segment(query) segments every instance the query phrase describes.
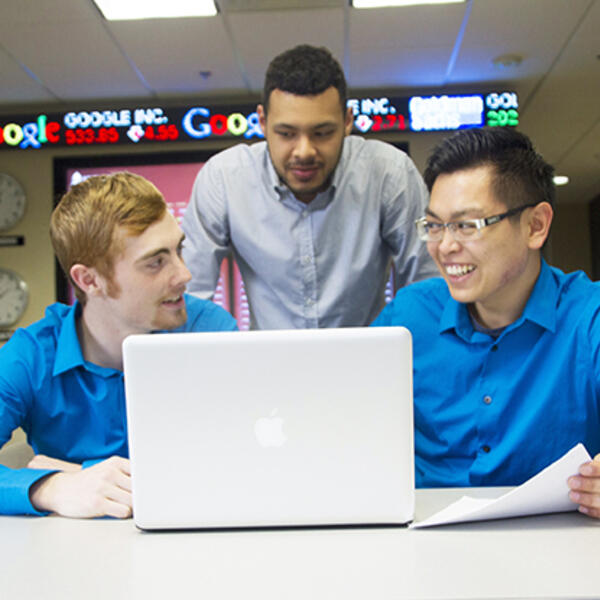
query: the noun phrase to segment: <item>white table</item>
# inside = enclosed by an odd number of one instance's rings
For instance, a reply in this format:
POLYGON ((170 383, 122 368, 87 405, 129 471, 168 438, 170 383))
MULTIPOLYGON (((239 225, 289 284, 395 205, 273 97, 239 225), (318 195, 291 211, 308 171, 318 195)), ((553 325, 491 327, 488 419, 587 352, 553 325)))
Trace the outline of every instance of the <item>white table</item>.
MULTIPOLYGON (((600 522, 574 512, 569 513, 414 530, 404 528, 276 530, 264 531, 147 533, 137 530, 132 521, 100 520, 73 520, 56 517, 0 517, 0 599, 5 600, 178 599, 323 599, 452 598, 600 598, 600 522)), ((473 490, 417 490, 417 520, 423 519, 464 494, 494 497, 506 491, 506 487, 473 490)))

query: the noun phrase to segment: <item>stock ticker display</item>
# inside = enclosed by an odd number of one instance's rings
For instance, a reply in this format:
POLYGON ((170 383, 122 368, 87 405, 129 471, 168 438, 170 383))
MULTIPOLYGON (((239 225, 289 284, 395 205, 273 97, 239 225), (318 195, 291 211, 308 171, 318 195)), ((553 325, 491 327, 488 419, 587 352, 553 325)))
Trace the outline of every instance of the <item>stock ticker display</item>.
MULTIPOLYGON (((213 107, 201 106, 147 107, 121 108, 0 117, 0 150, 39 150, 44 148, 122 145, 152 145, 186 141, 200 141, 218 138, 263 139, 263 135, 255 105, 230 105, 213 107)), ((481 94, 441 95, 398 97, 380 96, 348 99, 348 106, 352 111, 354 119, 354 132, 366 135, 400 131, 413 132, 441 131, 484 126, 513 127, 519 124, 519 107, 517 93, 508 91, 481 94)))

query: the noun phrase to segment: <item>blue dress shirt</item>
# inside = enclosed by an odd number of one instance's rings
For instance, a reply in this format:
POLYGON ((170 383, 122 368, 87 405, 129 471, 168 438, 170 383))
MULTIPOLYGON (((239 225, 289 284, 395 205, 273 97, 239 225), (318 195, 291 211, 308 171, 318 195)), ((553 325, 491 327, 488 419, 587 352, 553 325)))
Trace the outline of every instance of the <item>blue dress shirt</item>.
MULTIPOLYGON (((35 453, 77 463, 93 462, 115 455, 128 457, 127 432, 123 371, 98 366, 84 360, 76 331, 76 318, 82 309, 78 302, 72 307, 57 303, 48 307, 44 318, 26 328, 17 330, 9 342, 0 349, 0 447, 8 440, 15 428, 22 427, 35 453)), ((29 501, 29 488, 36 481, 52 471, 28 469, 13 470, 0 465, 0 514, 39 514, 29 501)), ((187 323, 173 332, 236 330, 238 326, 231 315, 211 302, 186 295, 187 323)))
POLYGON ((399 291, 395 299, 374 322, 375 326, 406 326, 413 335, 416 479, 417 487, 519 485, 555 460, 577 443, 581 441, 592 455, 600 451, 600 282, 591 282, 583 272, 565 274, 543 262, 538 279, 521 317, 506 328, 495 338, 474 328, 466 306, 453 300, 443 279, 438 278, 415 284, 399 291))
POLYGON ((423 244, 418 239, 414 221, 423 214, 428 196, 423 180, 409 156, 389 144, 356 136, 345 137, 341 158, 332 177, 331 185, 307 204, 298 200, 286 185, 280 181, 271 161, 266 142, 235 146, 212 157, 199 171, 182 225, 186 235, 183 256, 193 278, 186 289, 202 298, 211 298, 214 292, 222 259, 232 250, 242 275, 250 308, 251 328, 268 329, 368 326, 383 307, 391 261, 397 288, 435 275, 437 271, 423 244))

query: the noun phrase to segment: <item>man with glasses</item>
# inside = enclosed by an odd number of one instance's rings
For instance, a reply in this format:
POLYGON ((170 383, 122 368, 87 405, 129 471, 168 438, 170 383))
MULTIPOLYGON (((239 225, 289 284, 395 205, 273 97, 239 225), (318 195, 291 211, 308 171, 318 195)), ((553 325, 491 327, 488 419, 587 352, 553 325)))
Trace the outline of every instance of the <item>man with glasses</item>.
MULTIPOLYGON (((464 130, 438 144, 429 158, 424 178, 432 196, 425 214, 415 225, 442 276, 403 288, 374 322, 375 326, 404 325, 413 334, 415 418, 416 480, 417 487, 519 485, 581 441, 592 455, 600 452, 600 284, 591 282, 583 272, 567 274, 549 266, 540 255, 552 223, 554 198, 553 169, 535 151, 527 137, 511 129, 464 130)), ((600 519, 600 454, 569 479, 570 496, 582 512, 600 519)))

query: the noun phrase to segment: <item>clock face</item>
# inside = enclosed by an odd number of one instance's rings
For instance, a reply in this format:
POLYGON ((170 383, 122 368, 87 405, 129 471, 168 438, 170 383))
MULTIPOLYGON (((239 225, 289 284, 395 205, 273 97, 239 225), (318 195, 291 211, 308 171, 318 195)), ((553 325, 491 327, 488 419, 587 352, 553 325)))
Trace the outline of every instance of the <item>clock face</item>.
POLYGON ((19 222, 25 213, 26 201, 25 193, 19 182, 11 176, 5 173, 0 173, 0 231, 9 229, 19 222))
POLYGON ((23 314, 27 306, 28 300, 28 290, 25 281, 15 272, 5 269, 0 269, 0 327, 5 327, 16 323, 23 314))

